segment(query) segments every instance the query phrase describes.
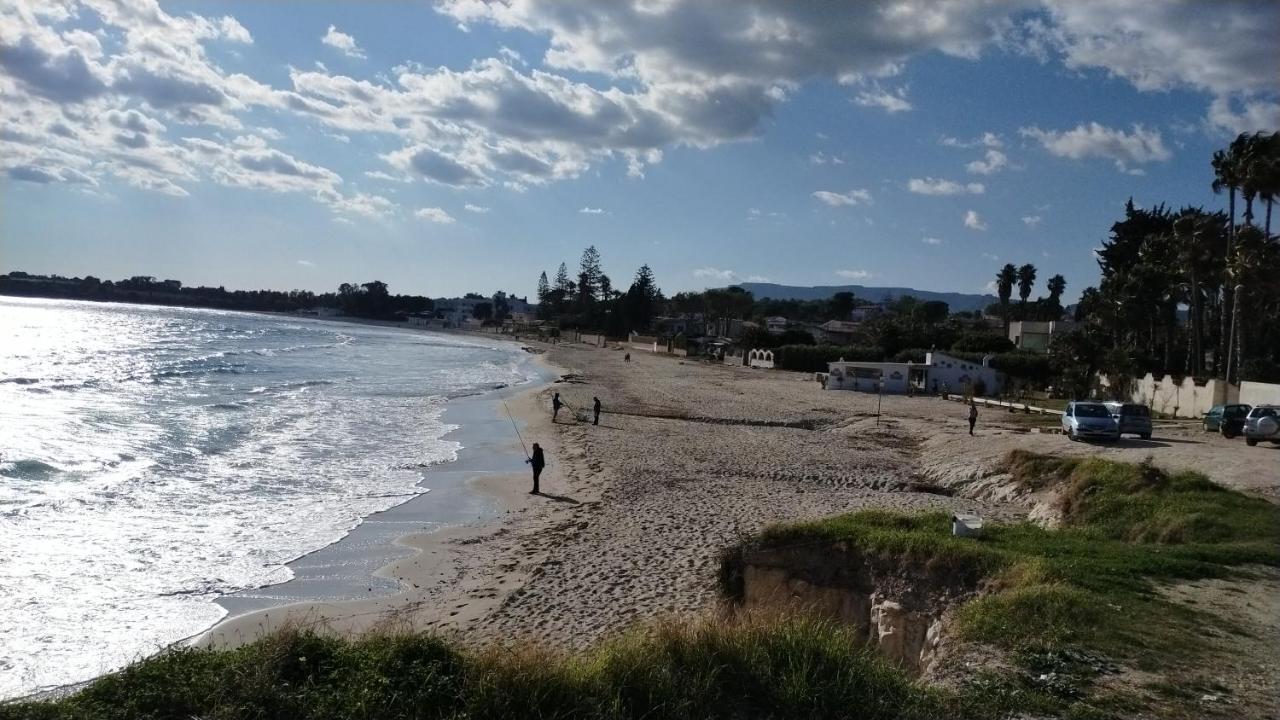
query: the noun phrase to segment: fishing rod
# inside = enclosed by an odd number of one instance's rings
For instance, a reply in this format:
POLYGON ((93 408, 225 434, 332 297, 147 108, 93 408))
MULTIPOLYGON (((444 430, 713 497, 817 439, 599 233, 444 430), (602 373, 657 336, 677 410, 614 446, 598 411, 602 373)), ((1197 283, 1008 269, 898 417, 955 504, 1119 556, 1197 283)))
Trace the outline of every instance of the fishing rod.
POLYGON ((527 459, 531 459, 528 449, 524 442, 519 430, 516 422, 504 398, 500 394, 500 399, 505 408, 517 436, 521 444, 527 459))

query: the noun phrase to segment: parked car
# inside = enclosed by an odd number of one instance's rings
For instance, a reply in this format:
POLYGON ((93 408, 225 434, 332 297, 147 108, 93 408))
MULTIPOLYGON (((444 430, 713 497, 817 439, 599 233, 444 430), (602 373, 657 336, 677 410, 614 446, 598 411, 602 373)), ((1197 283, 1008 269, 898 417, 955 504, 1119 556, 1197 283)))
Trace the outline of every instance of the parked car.
POLYGON ((1095 439, 1108 440, 1119 440, 1120 428, 1117 420, 1105 404, 1097 402, 1071 401, 1067 406, 1062 417, 1062 429, 1071 441, 1095 439))
POLYGON ((1233 438, 1242 433, 1245 419, 1252 407, 1246 404, 1229 404, 1213 406, 1206 414, 1203 421, 1204 430, 1208 432, 1220 432, 1224 437, 1233 438))
POLYGON ((1137 435, 1143 439, 1150 439, 1152 432, 1152 423, 1150 409, 1145 405, 1137 403, 1108 402, 1104 403, 1117 422, 1120 435, 1129 434, 1137 435))
POLYGON ((1259 441, 1268 441, 1280 445, 1280 405, 1259 405, 1251 409, 1245 421, 1243 432, 1247 445, 1256 446, 1259 441))

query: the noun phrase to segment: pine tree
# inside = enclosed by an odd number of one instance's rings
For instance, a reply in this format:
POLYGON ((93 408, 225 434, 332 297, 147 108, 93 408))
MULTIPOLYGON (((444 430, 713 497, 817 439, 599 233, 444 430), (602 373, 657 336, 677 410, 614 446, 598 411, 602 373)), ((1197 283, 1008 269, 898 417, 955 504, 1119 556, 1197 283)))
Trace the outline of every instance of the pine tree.
POLYGON ((540 273, 537 285, 537 297, 540 305, 546 304, 550 296, 551 290, 546 273, 544 271, 540 273))
POLYGON ((578 286, 580 302, 587 303, 596 298, 599 288, 599 280, 602 273, 600 255, 593 245, 587 247, 583 252, 580 263, 580 269, 578 286))

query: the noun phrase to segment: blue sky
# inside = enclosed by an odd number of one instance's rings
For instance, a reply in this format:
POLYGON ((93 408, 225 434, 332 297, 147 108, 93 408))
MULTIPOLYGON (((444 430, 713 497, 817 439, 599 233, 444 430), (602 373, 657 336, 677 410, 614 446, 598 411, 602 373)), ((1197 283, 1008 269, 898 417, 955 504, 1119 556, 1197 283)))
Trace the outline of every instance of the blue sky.
POLYGON ((396 291, 438 296, 501 289, 531 293, 539 271, 575 264, 584 245, 595 244, 615 285, 625 285, 641 263, 649 263, 667 293, 752 279, 803 285, 853 283, 981 292, 1003 262, 1035 263, 1043 278, 1062 272, 1072 298, 1098 277, 1092 254, 1126 201, 1221 206, 1210 190, 1209 155, 1237 132, 1280 127, 1279 3, 1100 1, 790 3, 639 0, 633 3, 450 0, 437 3, 301 3, 6 0, 0 33, 0 269, 115 278, 143 273, 232 288, 335 288, 339 283, 382 279, 396 291))

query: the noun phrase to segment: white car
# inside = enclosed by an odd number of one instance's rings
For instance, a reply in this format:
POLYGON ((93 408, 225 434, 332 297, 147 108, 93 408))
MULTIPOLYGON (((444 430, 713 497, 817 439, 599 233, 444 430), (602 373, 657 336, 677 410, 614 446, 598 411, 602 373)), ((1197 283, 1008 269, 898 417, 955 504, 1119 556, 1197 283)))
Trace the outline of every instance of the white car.
POLYGON ((1106 405, 1100 402, 1071 401, 1067 406, 1062 417, 1062 426, 1064 434, 1072 441, 1087 440, 1118 440, 1120 436, 1120 427, 1117 419, 1106 405))
POLYGON ((1247 445, 1255 446, 1261 441, 1268 441, 1280 445, 1280 406, 1274 405, 1259 405, 1252 408, 1244 420, 1243 432, 1247 445))

